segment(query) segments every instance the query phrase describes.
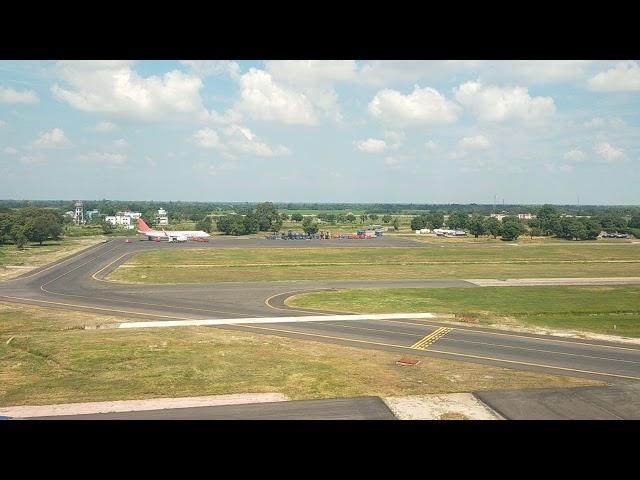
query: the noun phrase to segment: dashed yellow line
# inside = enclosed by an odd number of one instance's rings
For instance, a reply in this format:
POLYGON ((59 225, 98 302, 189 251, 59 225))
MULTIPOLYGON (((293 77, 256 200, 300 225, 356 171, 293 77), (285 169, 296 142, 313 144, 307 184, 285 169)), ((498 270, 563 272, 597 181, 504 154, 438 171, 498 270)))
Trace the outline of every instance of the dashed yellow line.
POLYGON ((453 329, 446 327, 440 327, 430 334, 426 336, 411 346, 410 348, 415 349, 419 349, 424 350, 428 348, 432 344, 453 329))

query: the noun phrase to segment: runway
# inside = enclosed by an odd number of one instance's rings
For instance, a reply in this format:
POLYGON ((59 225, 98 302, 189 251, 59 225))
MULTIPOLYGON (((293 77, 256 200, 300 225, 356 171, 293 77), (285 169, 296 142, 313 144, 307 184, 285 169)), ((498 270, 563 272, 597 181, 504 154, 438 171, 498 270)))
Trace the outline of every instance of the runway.
POLYGON ((398 352, 404 356, 428 356, 563 375, 580 376, 613 382, 640 380, 640 346, 517 333, 470 326, 458 326, 433 320, 414 320, 409 314, 405 319, 385 320, 370 319, 292 323, 269 323, 251 324, 250 319, 320 315, 329 313, 288 308, 283 302, 287 297, 298 292, 351 288, 445 288, 449 287, 484 288, 470 281, 454 279, 431 280, 335 281, 321 280, 173 285, 130 285, 103 281, 105 276, 136 253, 156 249, 196 248, 279 247, 304 248, 313 247, 414 246, 434 249, 430 244, 419 244, 399 238, 385 237, 380 239, 357 241, 270 241, 259 239, 214 238, 208 243, 189 242, 182 244, 142 241, 127 243, 118 238, 91 248, 57 263, 35 270, 13 280, 0 283, 0 299, 13 302, 131 317, 146 321, 222 319, 247 318, 249 323, 214 328, 232 329, 398 352))

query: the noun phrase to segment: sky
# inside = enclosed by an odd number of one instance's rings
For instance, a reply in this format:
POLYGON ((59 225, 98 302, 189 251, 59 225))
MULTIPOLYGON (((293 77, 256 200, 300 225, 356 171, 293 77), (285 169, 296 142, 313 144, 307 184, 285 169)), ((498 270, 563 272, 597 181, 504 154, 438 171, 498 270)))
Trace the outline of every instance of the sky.
POLYGON ((209 61, 101 61, 0 61, 0 199, 89 199, 246 202, 460 203, 497 203, 556 204, 640 204, 640 61, 487 61, 471 60, 439 61, 209 61))

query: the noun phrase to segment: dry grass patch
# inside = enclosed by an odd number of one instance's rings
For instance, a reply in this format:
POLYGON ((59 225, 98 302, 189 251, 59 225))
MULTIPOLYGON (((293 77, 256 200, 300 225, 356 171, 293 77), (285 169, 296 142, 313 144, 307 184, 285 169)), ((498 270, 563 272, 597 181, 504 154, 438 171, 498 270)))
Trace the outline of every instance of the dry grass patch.
POLYGON ((12 245, 8 245, 0 246, 0 281, 7 280, 25 273, 31 270, 48 264, 57 261, 91 246, 101 243, 106 237, 101 236, 97 237, 85 237, 69 238, 59 241, 45 242, 43 246, 32 244, 21 250, 12 245))
POLYGON ((602 384, 594 381, 423 357, 419 366, 409 368, 396 365, 399 354, 233 330, 201 327, 133 330, 102 329, 86 330, 71 327, 112 322, 116 318, 26 306, 0 304, 0 406, 24 405, 247 393, 279 392, 293 399, 331 398, 368 395, 397 396, 513 388, 552 388, 602 384))

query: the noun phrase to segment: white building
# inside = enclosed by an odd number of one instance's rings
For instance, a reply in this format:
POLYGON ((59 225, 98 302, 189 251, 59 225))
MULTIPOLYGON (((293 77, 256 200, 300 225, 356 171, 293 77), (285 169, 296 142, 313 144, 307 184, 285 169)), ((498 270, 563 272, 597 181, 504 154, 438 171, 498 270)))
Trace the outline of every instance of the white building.
POLYGON ((492 213, 491 215, 490 213, 490 218, 495 218, 500 221, 502 221, 503 218, 507 216, 506 214, 502 214, 492 213))
POLYGON ((119 227, 123 227, 127 229, 132 229, 136 226, 131 224, 132 217, 123 215, 116 215, 114 216, 106 216, 105 221, 119 227))
POLYGON ((161 208, 158 210, 157 219, 157 224, 161 226, 163 225, 167 225, 169 224, 168 215, 167 211, 165 209, 161 208))
POLYGON ((116 216, 127 216, 135 220, 139 219, 141 217, 141 213, 139 212, 124 211, 122 212, 118 212, 117 211, 116 216))
POLYGON ((526 213, 522 214, 518 214, 518 218, 521 219, 528 220, 537 218, 537 215, 529 213, 526 213))

